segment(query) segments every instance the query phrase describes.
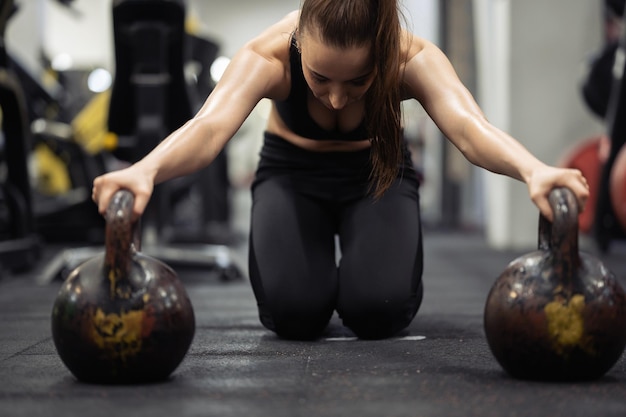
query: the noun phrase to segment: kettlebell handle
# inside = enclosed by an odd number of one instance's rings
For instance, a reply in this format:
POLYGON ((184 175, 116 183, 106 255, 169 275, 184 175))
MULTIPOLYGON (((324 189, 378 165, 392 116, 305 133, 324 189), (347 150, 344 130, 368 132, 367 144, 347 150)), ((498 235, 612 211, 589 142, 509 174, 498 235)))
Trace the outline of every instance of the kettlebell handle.
POLYGON ((578 249, 578 232, 579 228, 578 219, 579 212, 576 198, 573 192, 569 188, 561 187, 557 187, 552 190, 549 195, 549 200, 553 215, 553 220, 552 224, 544 215, 540 214, 539 223, 539 235, 538 248, 541 250, 552 251, 554 255, 560 261, 575 267, 579 266, 580 261, 578 249))
POLYGON ((106 274, 109 280, 113 280, 116 282, 111 282, 111 288, 115 287, 120 280, 125 280, 129 276, 132 263, 132 255, 137 251, 139 246, 138 229, 137 222, 132 222, 132 211, 134 203, 134 195, 128 190, 122 189, 115 193, 109 205, 105 214, 106 225, 105 242, 106 249, 105 256, 105 266, 106 274))

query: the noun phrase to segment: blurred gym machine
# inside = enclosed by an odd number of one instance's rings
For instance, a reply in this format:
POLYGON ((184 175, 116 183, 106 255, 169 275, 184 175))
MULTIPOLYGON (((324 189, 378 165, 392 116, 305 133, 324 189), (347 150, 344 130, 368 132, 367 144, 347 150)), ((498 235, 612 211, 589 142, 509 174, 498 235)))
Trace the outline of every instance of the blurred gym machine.
MULTIPOLYGON (((131 163, 138 161, 155 147, 164 138, 193 116, 194 104, 190 97, 184 71, 188 45, 185 30, 186 7, 183 0, 114 0, 112 5, 115 58, 115 75, 111 92, 108 120, 108 129, 117 136, 117 145, 112 153, 119 159, 131 163)), ((142 253, 158 258, 174 267, 202 268, 216 272, 223 281, 242 278, 242 271, 229 247, 224 244, 203 242, 203 236, 180 237, 174 224, 173 204, 193 187, 204 186, 203 195, 211 196, 212 171, 208 168, 196 174, 157 185, 141 220, 142 236, 142 253)), ((79 262, 94 254, 93 248, 69 249, 53 262, 45 275, 54 276, 57 270, 79 262)))
MULTIPOLYGON (((626 238, 626 220, 619 217, 616 209, 618 205, 626 205, 626 201, 623 194, 612 193, 611 180, 615 175, 619 175, 622 184, 626 183, 626 167, 619 166, 620 174, 614 172, 619 168, 616 164, 619 153, 626 151, 626 92, 626 83, 623 79, 626 67, 626 31, 622 30, 622 35, 615 53, 615 60, 612 72, 611 92, 606 115, 607 131, 610 141, 610 151, 606 160, 601 168, 600 185, 597 198, 594 223, 594 237, 600 249, 604 252, 608 251, 610 244, 612 240, 626 238)), ((626 16, 624 12, 622 0, 622 15, 623 25, 626 25, 626 16)))
MULTIPOLYGON (((21 64, 19 60, 7 52, 7 60, 21 87, 25 99, 26 119, 29 132, 29 142, 28 147, 31 196, 35 230, 44 243, 101 243, 104 238, 104 220, 97 212, 91 198, 91 186, 94 178, 106 171, 103 153, 88 152, 73 124, 79 109, 85 107, 87 87, 81 88, 68 82, 69 74, 51 71, 50 64, 42 50, 40 58, 43 76, 21 64)), ((72 0, 54 0, 75 16, 81 16, 72 10, 72 0)), ((20 9, 13 4, 14 13, 20 9)))
POLYGON ((1 0, 0 5, 0 106, 2 113, 2 144, 0 162, 3 171, 1 183, 0 208, 1 233, 0 246, 0 266, 13 272, 31 269, 41 255, 41 242, 35 231, 33 208, 27 163, 27 159, 30 152, 30 141, 24 93, 18 80, 9 63, 6 49, 5 34, 8 21, 16 9, 13 0, 1 0))
POLYGON ((626 18, 624 14, 625 0, 604 0, 603 4, 605 35, 605 42, 603 48, 591 62, 589 72, 582 86, 582 92, 585 103, 591 111, 605 122, 606 133, 583 141, 569 150, 561 165, 580 169, 587 178, 590 185, 590 197, 586 209, 580 216, 579 222, 581 231, 592 236, 600 252, 608 252, 612 241, 626 239, 626 145, 626 83, 623 79, 626 63, 626 18))
MULTIPOLYGON (((0 0, 0 29, 1 33, 0 58, 0 105, 2 109, 2 137, 0 141, 1 192, 0 197, 0 269, 19 272, 33 268, 42 256, 47 243, 57 241, 103 241, 104 220, 96 211, 90 196, 91 183, 95 176, 103 172, 103 165, 98 158, 88 154, 74 139, 72 126, 57 120, 68 94, 58 83, 52 88, 46 87, 8 51, 5 33, 8 21, 20 10, 15 0, 0 0), (52 194, 42 193, 33 171, 39 171, 38 150, 44 147, 49 150, 48 161, 54 160, 56 173, 67 174, 69 186, 67 192, 52 194)), ((65 6, 70 7, 71 0, 54 0, 65 6)))

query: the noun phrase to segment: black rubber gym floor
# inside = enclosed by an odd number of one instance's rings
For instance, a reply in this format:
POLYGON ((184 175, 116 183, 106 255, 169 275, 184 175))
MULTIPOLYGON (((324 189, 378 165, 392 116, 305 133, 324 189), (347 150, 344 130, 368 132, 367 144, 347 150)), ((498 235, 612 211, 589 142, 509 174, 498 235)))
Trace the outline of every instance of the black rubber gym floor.
MULTIPOLYGON (((168 381, 156 384, 129 386, 106 386, 82 384, 74 379, 58 357, 51 338, 50 312, 60 281, 44 286, 37 284, 37 271, 0 280, 0 416, 65 416, 222 416, 373 416, 380 417, 403 416, 482 416, 626 416, 626 358, 622 358, 607 375, 598 381, 581 383, 542 383, 514 380, 503 372, 489 351, 482 328, 483 306, 490 286, 509 261, 521 253, 497 252, 488 248, 480 236, 427 232, 425 236, 425 298, 421 310, 406 334, 390 340, 376 341, 356 340, 334 319, 325 338, 314 342, 296 342, 281 340, 260 326, 251 290, 247 281, 223 283, 208 274, 179 272, 193 302, 197 320, 196 336, 186 358, 168 381)), ((602 259, 626 286, 626 247, 618 243, 602 259)))

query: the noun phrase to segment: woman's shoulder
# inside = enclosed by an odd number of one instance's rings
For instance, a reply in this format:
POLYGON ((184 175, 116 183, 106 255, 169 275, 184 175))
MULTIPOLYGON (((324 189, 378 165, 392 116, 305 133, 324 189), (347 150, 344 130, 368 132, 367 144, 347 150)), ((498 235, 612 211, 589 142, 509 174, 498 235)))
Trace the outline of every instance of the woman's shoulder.
POLYGON ((247 42, 244 48, 248 49, 271 61, 279 61, 287 65, 289 61, 289 53, 292 36, 296 29, 299 12, 296 10, 288 14, 281 19, 267 28, 254 38, 247 42))
POLYGON ((423 38, 416 35, 405 29, 402 31, 401 42, 401 56, 404 57, 405 63, 409 61, 421 52, 426 48, 427 48, 430 42, 423 38))

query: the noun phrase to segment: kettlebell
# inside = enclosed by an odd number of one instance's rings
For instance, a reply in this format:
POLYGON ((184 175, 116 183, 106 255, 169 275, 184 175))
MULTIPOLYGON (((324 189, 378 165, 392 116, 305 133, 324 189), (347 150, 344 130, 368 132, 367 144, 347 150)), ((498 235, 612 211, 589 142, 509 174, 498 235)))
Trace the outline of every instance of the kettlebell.
POLYGON ((594 257, 578 251, 578 212, 576 199, 572 191, 566 188, 555 188, 548 196, 554 216, 552 224, 540 214, 538 249, 512 261, 494 283, 487 297, 484 313, 484 329, 490 350, 503 369, 513 377, 528 380, 557 381, 576 381, 597 379, 609 371, 621 356, 626 345, 626 294, 613 273, 594 257))
POLYGON ((195 317, 192 305, 183 285, 174 271, 165 263, 140 253, 137 223, 132 223, 133 194, 126 190, 120 190, 114 195, 105 215, 105 253, 88 260, 73 270, 61 286, 52 308, 51 323, 53 341, 61 360, 77 379, 84 382, 108 384, 126 384, 155 382, 167 379, 182 361, 190 346, 195 332, 195 317))

